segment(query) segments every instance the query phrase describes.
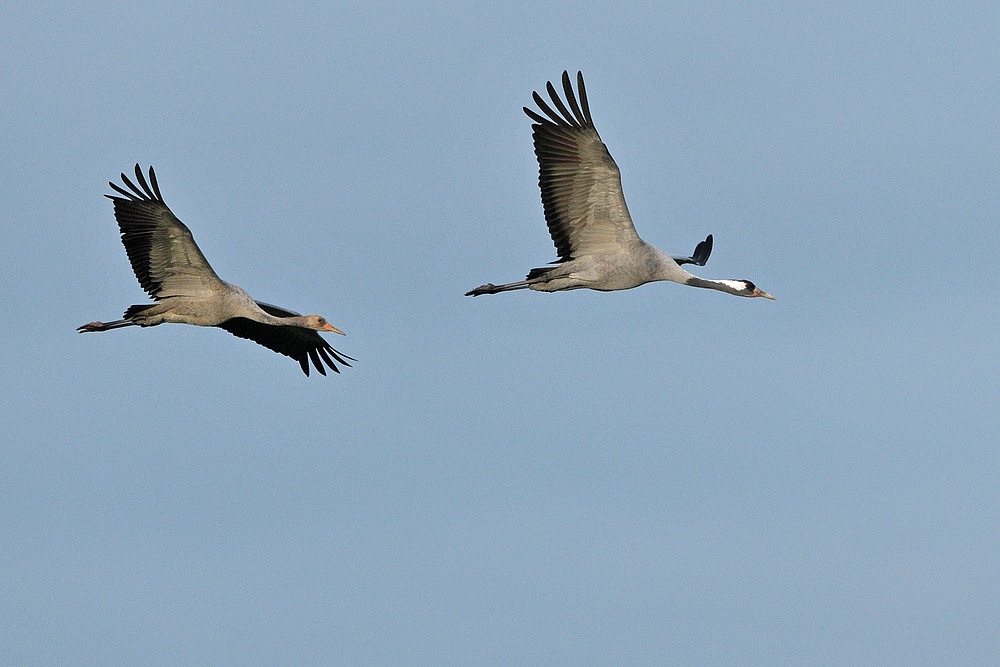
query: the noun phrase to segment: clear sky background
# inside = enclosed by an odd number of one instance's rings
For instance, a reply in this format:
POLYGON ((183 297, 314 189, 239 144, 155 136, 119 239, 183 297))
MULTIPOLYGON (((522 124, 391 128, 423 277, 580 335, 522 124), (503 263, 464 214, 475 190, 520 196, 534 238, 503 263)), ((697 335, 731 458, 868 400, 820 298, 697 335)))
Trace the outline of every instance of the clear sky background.
POLYGON ((1000 92, 1000 11, 995 3, 825 2, 539 3, 506 0, 492 4, 375 2, 294 4, 3 3, 0 22, 0 665, 793 665, 986 665, 1000 659, 1000 296, 1000 92), (716 251, 699 276, 750 279, 779 300, 750 300, 663 282, 624 292, 517 293, 466 299, 462 293, 482 283, 514 281, 556 257, 543 220, 528 120, 520 108, 565 69, 584 71, 595 123, 622 170, 625 193, 640 235, 669 252, 686 253, 712 232, 716 251), (304 377, 295 362, 217 329, 173 326, 78 335, 74 327, 145 302, 119 239, 106 184, 138 162, 155 167, 166 202, 188 226, 217 272, 262 300, 326 317, 349 335, 327 337, 358 362, 340 375, 304 377))

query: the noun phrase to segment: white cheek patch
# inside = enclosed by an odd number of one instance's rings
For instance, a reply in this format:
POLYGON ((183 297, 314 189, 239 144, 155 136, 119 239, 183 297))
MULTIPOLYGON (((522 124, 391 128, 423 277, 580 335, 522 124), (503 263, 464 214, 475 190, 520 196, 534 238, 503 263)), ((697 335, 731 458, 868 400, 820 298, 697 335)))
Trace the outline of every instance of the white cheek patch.
POLYGON ((744 290, 748 289, 746 284, 744 281, 732 280, 719 280, 718 282, 722 283, 736 290, 744 290))

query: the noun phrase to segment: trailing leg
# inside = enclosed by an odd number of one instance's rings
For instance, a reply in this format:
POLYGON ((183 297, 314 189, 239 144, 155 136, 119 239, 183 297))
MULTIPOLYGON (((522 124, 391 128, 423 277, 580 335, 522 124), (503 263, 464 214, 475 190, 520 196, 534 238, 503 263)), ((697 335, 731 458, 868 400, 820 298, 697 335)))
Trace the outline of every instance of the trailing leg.
POLYGON ((494 285, 490 283, 480 286, 466 293, 465 296, 477 296, 485 294, 492 294, 509 291, 524 289, 528 288, 530 284, 527 280, 501 285, 494 285))
POLYGON ((105 331, 118 328, 135 325, 132 321, 123 319, 107 323, 96 321, 85 324, 77 328, 77 331, 81 333, 88 332, 105 331))
POLYGON ((125 311, 123 319, 107 323, 97 321, 84 324, 77 328, 79 333, 90 332, 105 331, 113 329, 136 325, 143 326, 141 322, 135 321, 137 317, 159 304, 154 303, 152 304, 146 304, 132 305, 125 311))

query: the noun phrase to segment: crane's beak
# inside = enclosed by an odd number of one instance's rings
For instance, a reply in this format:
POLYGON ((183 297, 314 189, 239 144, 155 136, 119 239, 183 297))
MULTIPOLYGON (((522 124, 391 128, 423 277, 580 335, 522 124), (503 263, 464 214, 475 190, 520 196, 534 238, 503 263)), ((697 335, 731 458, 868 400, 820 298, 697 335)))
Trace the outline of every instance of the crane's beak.
POLYGON ((343 332, 332 325, 327 323, 321 331, 336 333, 342 335, 347 335, 343 332))
POLYGON ((753 294, 754 297, 762 297, 771 300, 775 300, 777 298, 763 291, 756 287, 753 294))

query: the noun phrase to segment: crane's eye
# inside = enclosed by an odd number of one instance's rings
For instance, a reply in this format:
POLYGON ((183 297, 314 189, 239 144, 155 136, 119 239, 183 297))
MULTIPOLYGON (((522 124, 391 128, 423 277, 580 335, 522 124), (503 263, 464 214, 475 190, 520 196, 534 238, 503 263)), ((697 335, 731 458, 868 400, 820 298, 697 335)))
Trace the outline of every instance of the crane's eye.
POLYGON ((326 322, 324 318, 320 317, 318 319, 318 323, 321 325, 326 325, 326 322))
POLYGON ((756 287, 752 282, 748 281, 744 281, 747 290, 751 292, 753 292, 756 288, 756 287))

